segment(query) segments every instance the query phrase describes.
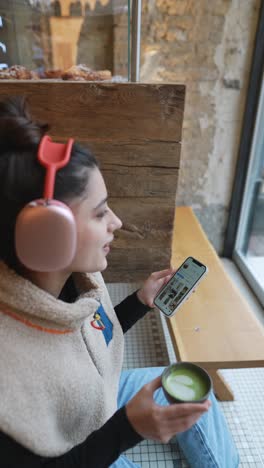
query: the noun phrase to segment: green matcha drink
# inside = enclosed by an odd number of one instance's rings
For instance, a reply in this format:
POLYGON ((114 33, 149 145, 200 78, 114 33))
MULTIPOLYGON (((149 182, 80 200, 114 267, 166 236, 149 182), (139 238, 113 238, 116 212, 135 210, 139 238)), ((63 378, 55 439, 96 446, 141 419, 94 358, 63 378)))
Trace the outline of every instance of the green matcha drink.
POLYGON ((190 369, 178 369, 174 370, 169 374, 164 382, 164 385, 168 393, 174 397, 184 401, 192 401, 199 400, 204 397, 208 391, 208 384, 204 380, 201 375, 190 369))

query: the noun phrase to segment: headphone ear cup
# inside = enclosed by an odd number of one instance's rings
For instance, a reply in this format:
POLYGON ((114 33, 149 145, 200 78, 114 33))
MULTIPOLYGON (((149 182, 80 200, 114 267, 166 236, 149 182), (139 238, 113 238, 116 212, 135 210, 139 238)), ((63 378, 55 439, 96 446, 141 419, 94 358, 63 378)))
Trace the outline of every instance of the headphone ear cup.
POLYGON ((15 246, 18 259, 28 268, 34 271, 41 271, 43 272, 56 271, 63 269, 70 265, 76 253, 77 239, 76 225, 74 215, 68 206, 63 203, 56 200, 50 200, 48 204, 43 200, 37 200, 26 205, 19 214, 16 221, 15 232, 15 246))

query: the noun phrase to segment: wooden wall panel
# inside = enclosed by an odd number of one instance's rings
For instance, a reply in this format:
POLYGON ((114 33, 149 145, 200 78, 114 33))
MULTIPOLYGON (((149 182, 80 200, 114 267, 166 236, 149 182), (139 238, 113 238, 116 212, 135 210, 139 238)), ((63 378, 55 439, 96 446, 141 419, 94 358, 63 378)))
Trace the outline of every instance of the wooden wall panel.
POLYGON ((173 224, 180 155, 185 90, 184 86, 171 84, 96 83, 45 81, 0 81, 0 98, 15 94, 26 95, 34 116, 51 124, 51 135, 59 141, 71 136, 85 145, 89 146, 97 157, 108 188, 110 205, 123 220, 123 228, 118 232, 109 257, 109 266, 104 275, 107 281, 137 281, 146 277, 149 273, 169 266, 171 257, 171 236, 173 224))
POLYGON ((170 245, 171 235, 173 228, 173 220, 172 213, 175 208, 174 203, 167 199, 151 198, 122 198, 109 198, 109 205, 123 221, 122 229, 116 232, 115 249, 131 249, 135 250, 135 245, 137 249, 148 249, 155 248, 162 249, 166 246, 170 245))
POLYGON ((109 188, 111 196, 116 197, 118 196, 123 197, 173 197, 175 194, 175 188, 177 181, 178 170, 172 168, 140 167, 123 167, 114 165, 110 167, 102 166, 102 171, 105 177, 106 183, 109 188))
POLYGON ((54 136, 67 137, 72 136, 79 139, 91 141, 121 141, 131 142, 152 140, 177 142, 181 141, 184 98, 184 85, 165 85, 121 83, 117 84, 109 83, 59 82, 54 80, 42 81, 10 81, 6 82, 2 81, 0 95, 23 94, 28 96, 34 114, 49 122, 52 126, 54 136))
POLYGON ((107 269, 103 274, 104 278, 109 282, 132 282, 144 280, 150 272, 161 270, 164 265, 164 268, 170 264, 171 252, 171 247, 169 244, 168 247, 143 249, 142 248, 130 249, 115 249, 111 254, 111 258, 110 262, 111 266, 111 270, 107 269), (120 259, 122 260, 120 264, 120 259))
MULTIPOLYGON (((181 143, 175 142, 157 141, 145 141, 140 143, 122 142, 97 142, 91 141, 88 145, 91 150, 95 153, 102 166, 113 165, 143 167, 160 167, 179 168, 180 160, 181 143), (111 160, 109 160, 109 154, 111 154, 111 160)), ((87 146, 87 142, 81 141, 84 146, 87 146)))

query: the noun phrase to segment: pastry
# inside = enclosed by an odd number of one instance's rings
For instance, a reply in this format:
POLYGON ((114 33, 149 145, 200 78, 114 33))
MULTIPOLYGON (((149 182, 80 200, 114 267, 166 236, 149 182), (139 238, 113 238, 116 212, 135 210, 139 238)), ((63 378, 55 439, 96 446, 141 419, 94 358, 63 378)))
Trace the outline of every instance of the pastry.
POLYGON ((9 68, 0 71, 0 79, 4 79, 13 80, 17 79, 24 80, 39 79, 39 75, 36 72, 28 70, 23 66, 19 65, 14 65, 9 68))
POLYGON ((75 65, 65 71, 58 69, 50 69, 45 71, 40 75, 34 71, 31 71, 20 65, 14 65, 4 70, 0 70, 0 79, 5 80, 36 80, 41 78, 46 79, 58 79, 78 81, 100 81, 111 80, 112 76, 111 72, 108 70, 104 70, 96 71, 86 66, 86 65, 81 64, 79 65, 75 65))
POLYGON ((63 71, 59 69, 49 69, 51 70, 46 70, 43 74, 43 78, 50 79, 56 79, 61 78, 63 71))
POLYGON ((110 71, 108 70, 97 71, 93 70, 85 65, 81 64, 79 65, 75 65, 70 68, 64 72, 62 74, 62 78, 63 80, 86 81, 99 81, 110 80, 112 76, 110 71))

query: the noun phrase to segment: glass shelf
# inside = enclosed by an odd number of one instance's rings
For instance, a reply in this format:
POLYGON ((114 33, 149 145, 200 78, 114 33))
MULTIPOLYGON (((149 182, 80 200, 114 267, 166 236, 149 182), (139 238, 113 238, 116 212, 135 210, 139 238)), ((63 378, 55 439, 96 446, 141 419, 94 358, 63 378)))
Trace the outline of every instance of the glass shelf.
POLYGON ((0 70, 1 74, 8 68, 15 65, 24 66, 27 70, 36 72, 31 77, 38 78, 51 78, 60 79, 64 76, 64 72, 74 66, 74 79, 81 80, 87 70, 76 66, 82 64, 93 71, 107 70, 111 73, 98 75, 90 72, 90 78, 95 79, 99 77, 113 81, 128 81, 130 73, 130 0, 81 0, 77 1, 67 0, 0 0, 0 70))

